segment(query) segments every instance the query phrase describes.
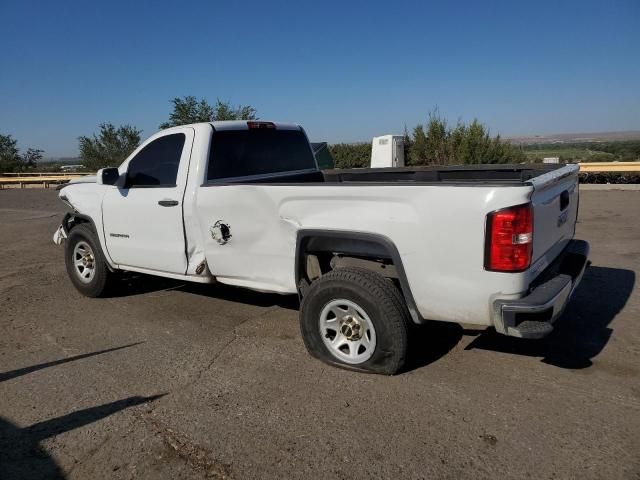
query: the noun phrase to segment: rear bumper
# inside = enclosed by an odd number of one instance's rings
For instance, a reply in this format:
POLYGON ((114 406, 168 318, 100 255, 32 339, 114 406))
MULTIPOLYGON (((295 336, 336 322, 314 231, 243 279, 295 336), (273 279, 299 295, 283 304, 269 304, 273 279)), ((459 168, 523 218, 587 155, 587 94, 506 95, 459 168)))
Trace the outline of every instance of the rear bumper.
POLYGON ((493 321, 497 331, 510 336, 533 339, 543 338, 553 330, 553 324, 562 313, 572 294, 579 283, 588 265, 589 244, 585 241, 579 240, 572 240, 553 263, 534 284, 529 294, 518 300, 495 300, 493 307, 493 321))

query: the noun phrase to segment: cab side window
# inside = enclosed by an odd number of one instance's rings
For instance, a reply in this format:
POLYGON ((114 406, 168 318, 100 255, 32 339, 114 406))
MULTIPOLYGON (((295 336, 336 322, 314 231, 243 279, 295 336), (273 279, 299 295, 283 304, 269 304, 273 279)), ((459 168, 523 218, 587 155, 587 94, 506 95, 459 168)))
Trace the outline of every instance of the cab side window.
POLYGON ((184 134, 179 133, 163 136, 153 141, 146 146, 129 162, 127 174, 127 187, 175 187, 177 183, 177 175, 182 152, 186 138, 184 134))

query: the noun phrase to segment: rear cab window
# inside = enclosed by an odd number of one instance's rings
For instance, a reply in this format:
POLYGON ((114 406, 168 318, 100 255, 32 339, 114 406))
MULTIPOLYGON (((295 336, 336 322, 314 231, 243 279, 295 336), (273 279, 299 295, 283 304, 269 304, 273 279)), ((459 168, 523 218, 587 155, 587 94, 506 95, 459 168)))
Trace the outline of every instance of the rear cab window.
POLYGON ((289 130, 273 128, 257 128, 244 130, 220 130, 214 132, 211 145, 207 175, 208 182, 213 183, 225 180, 240 180, 248 177, 267 176, 317 169, 313 154, 305 134, 300 130, 289 130))

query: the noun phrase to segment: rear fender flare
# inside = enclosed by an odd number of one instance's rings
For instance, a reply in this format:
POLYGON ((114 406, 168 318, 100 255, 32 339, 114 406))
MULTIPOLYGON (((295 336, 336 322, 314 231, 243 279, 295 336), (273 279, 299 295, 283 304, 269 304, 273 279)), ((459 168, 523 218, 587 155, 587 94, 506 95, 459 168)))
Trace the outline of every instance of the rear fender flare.
POLYGON ((398 249, 392 241, 384 235, 365 232, 309 229, 302 229, 297 232, 295 263, 295 278, 299 296, 302 297, 304 288, 308 284, 305 272, 305 253, 310 251, 338 252, 347 254, 391 259, 397 271, 402 294, 414 323, 420 324, 425 322, 418 310, 410 288, 398 249))

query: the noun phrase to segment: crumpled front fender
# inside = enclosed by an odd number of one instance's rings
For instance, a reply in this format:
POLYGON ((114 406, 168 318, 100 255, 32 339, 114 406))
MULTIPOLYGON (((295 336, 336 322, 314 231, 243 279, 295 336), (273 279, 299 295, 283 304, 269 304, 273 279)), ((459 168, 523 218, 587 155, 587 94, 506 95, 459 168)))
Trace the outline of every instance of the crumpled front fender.
POLYGON ((56 231, 53 236, 53 242, 57 245, 61 245, 63 241, 67 238, 67 235, 62 225, 60 225, 56 231))

